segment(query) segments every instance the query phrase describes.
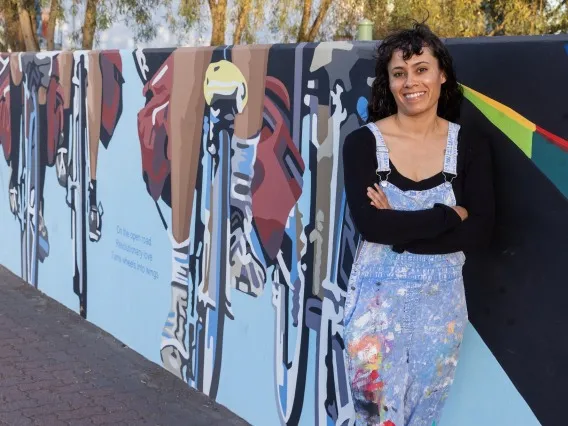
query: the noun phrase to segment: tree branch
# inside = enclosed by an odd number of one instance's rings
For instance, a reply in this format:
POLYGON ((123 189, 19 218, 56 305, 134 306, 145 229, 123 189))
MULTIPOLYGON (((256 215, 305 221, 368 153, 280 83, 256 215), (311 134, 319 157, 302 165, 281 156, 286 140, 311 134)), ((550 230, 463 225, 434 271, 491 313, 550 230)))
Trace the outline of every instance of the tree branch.
POLYGON ((304 0, 304 5, 302 14, 302 18, 297 38, 297 42, 303 42, 308 40, 306 40, 308 29, 309 23, 311 16, 311 10, 312 4, 311 0, 304 0))
POLYGON ((323 0, 318 14, 307 37, 306 41, 312 42, 316 40, 315 39, 323 22, 324 19, 331 4, 331 0, 323 0))
POLYGON ((57 16, 59 8, 59 0, 51 0, 47 30, 46 38, 47 46, 47 50, 54 50, 55 45, 54 41, 56 22, 57 24, 57 16))
POLYGON ((82 48, 86 50, 91 50, 93 47, 94 37, 96 29, 97 23, 97 8, 98 0, 87 0, 87 5, 86 5, 84 22, 82 32, 82 48))
POLYGON ((18 6, 18 2, 11 0, 5 0, 0 3, 4 12, 5 28, 5 50, 11 49, 13 51, 22 51, 26 50, 19 19, 18 6))
POLYGON ((212 34, 210 44, 213 46, 225 45, 226 14, 227 0, 217 0, 216 2, 213 0, 209 0, 210 9, 211 13, 212 25, 212 34))
POLYGON ((486 35, 490 37, 495 36, 495 34, 504 29, 505 25, 505 21, 504 20, 501 24, 496 27, 488 34, 486 35))
POLYGON ((25 49, 27 51, 39 51, 39 46, 38 41, 34 32, 33 27, 32 19, 29 12, 25 6, 24 1, 19 0, 17 5, 18 9, 18 15, 21 29, 24 41, 25 49))
POLYGON ((233 44, 240 44, 241 42, 242 36, 252 4, 252 0, 241 0, 241 7, 239 11, 235 28, 233 40, 233 44))

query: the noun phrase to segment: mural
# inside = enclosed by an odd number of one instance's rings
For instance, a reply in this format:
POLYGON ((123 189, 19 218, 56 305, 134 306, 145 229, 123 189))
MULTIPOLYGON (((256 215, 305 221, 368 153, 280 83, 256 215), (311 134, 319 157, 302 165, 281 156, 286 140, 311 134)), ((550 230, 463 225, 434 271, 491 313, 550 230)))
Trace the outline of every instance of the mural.
MULTIPOLYGON (((352 261, 359 239, 344 198, 341 151, 344 136, 367 122, 366 106, 374 69, 373 43, 334 42, 317 44, 234 46, 123 51, 2 54, 0 58, 0 138, 6 163, 0 170, 0 233, 13 249, 0 248, 0 261, 37 288, 53 296, 182 379, 256 425, 349 425, 353 407, 345 369, 343 333, 343 307, 352 261)), ((487 302, 495 311, 524 308, 526 290, 505 306, 481 284, 509 280, 506 273, 519 265, 502 262, 503 247, 468 260, 466 276, 471 325, 465 340, 463 359, 442 425, 477 425, 470 408, 502 425, 560 424, 560 413, 541 387, 553 388, 568 378, 560 363, 568 354, 565 339, 555 351, 533 357, 554 371, 554 376, 521 378, 520 361, 510 359, 510 350, 522 337, 511 338, 510 327, 486 315, 487 302), (475 378, 480 376, 495 393, 480 392, 475 378), (495 401, 506 402, 508 409, 494 410, 495 401)), ((568 133, 564 127, 533 119, 532 109, 552 107, 492 94, 493 88, 480 86, 490 72, 478 73, 459 55, 469 46, 450 43, 466 95, 463 122, 483 127, 492 138, 498 170, 501 166, 500 146, 506 146, 515 171, 527 166, 538 176, 533 183, 556 190, 557 213, 568 210, 566 179, 558 178, 558 169, 536 160, 533 147, 535 134, 567 164, 568 133)), ((558 67, 566 72, 564 41, 552 38, 545 43, 561 57, 558 67)), ((515 245, 516 254, 526 273, 533 270, 523 258, 523 244, 515 245)), ((501 238, 505 225, 497 230, 496 243, 511 248, 511 237, 501 238)), ((517 234, 533 227, 514 219, 517 234)), ((543 252, 556 259, 557 243, 543 252)), ((500 217, 519 217, 508 215, 511 208, 503 204, 500 217)), ((520 359, 533 352, 516 346, 520 359)), ((503 44, 482 46, 488 54, 503 44)), ((548 322, 539 313, 532 324, 548 322)), ((497 186, 512 185, 511 179, 502 179, 497 186)), ((524 322, 517 334, 532 329, 524 322)), ((566 316, 557 316, 558 322, 567 325, 566 316)), ((555 106, 566 114, 565 102, 555 106)), ((560 283, 555 271, 549 280, 560 283)), ((529 347, 536 338, 523 338, 529 347)), ((516 43, 526 50, 526 40, 516 43)))
POLYGON ((66 202, 71 211, 71 236, 74 257, 73 288, 80 301, 80 313, 85 318, 87 313, 87 285, 86 238, 95 243, 101 238, 103 204, 97 204, 96 185, 97 158, 99 143, 108 146, 122 109, 121 87, 122 83, 120 53, 109 51, 101 53, 47 53, 1 55, 0 86, 2 97, 0 101, 1 117, 0 138, 5 158, 11 170, 9 189, 10 209, 20 224, 21 241, 21 277, 38 288, 38 263, 46 260, 50 250, 48 229, 44 217, 44 191, 46 168, 55 166, 59 183, 66 189, 66 202))
POLYGON ((334 55, 343 59, 336 62, 324 44, 308 52, 300 46, 295 54, 302 73, 291 76, 288 70, 269 69, 269 46, 210 49, 181 49, 159 55, 139 49, 132 54, 144 86, 145 106, 138 114, 138 126, 142 155, 142 175, 152 200, 162 199, 171 209, 172 274, 171 305, 162 333, 161 358, 165 368, 214 398, 221 380, 224 322, 238 316, 231 304, 231 288, 255 298, 264 292, 268 276, 272 284, 276 344, 275 379, 282 422, 297 425, 303 403, 310 329, 317 331, 312 343, 318 348, 317 422, 343 424, 349 419, 352 408, 345 375, 342 333, 342 307, 357 237, 341 194, 339 139, 365 122, 356 107, 367 80, 354 87, 348 74, 370 68, 370 56, 347 44, 335 46, 334 55), (194 73, 188 78, 187 69, 194 73))

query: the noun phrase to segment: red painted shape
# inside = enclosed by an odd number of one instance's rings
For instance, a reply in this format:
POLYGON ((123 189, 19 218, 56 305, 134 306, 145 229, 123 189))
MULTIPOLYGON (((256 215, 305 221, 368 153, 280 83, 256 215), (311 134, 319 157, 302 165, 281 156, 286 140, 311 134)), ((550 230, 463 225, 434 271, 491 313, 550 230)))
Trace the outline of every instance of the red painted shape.
POLYGON ((538 126, 536 126, 536 131, 543 136, 548 139, 563 150, 568 151, 568 140, 567 140, 548 131, 538 126))

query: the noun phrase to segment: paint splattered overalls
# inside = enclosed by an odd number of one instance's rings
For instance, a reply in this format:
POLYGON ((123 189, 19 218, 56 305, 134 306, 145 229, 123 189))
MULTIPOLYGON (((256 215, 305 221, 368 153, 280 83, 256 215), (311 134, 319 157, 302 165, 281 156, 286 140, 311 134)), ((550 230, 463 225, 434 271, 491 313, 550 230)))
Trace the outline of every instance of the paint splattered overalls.
MULTIPOLYGON (((399 254, 393 251, 390 246, 363 241, 359 245, 350 277, 344 319, 349 373, 355 410, 355 425, 390 426, 429 426, 436 425, 453 379, 463 332, 467 322, 467 313, 462 276, 462 269, 465 258, 463 252, 440 255, 419 255, 406 252, 399 254)), ((368 125, 376 137, 378 172, 385 176, 380 184, 394 210, 416 210, 432 208, 436 202, 453 207, 456 203, 450 175, 457 176, 457 137, 460 126, 450 122, 444 165, 445 182, 431 189, 420 191, 403 191, 388 182, 389 158, 387 147, 376 125, 372 123, 368 125)))

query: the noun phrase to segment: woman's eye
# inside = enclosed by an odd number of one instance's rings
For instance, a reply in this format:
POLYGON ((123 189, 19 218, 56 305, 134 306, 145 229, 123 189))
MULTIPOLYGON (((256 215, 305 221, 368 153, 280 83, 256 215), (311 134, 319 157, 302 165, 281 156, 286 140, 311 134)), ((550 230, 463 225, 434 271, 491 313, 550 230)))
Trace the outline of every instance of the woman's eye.
POLYGON ((420 73, 428 71, 427 70, 427 68, 421 67, 423 68, 419 68, 418 70, 420 73))
POLYGON ((394 73, 393 76, 396 78, 401 77, 403 74, 400 72, 396 72, 398 73, 394 73))

